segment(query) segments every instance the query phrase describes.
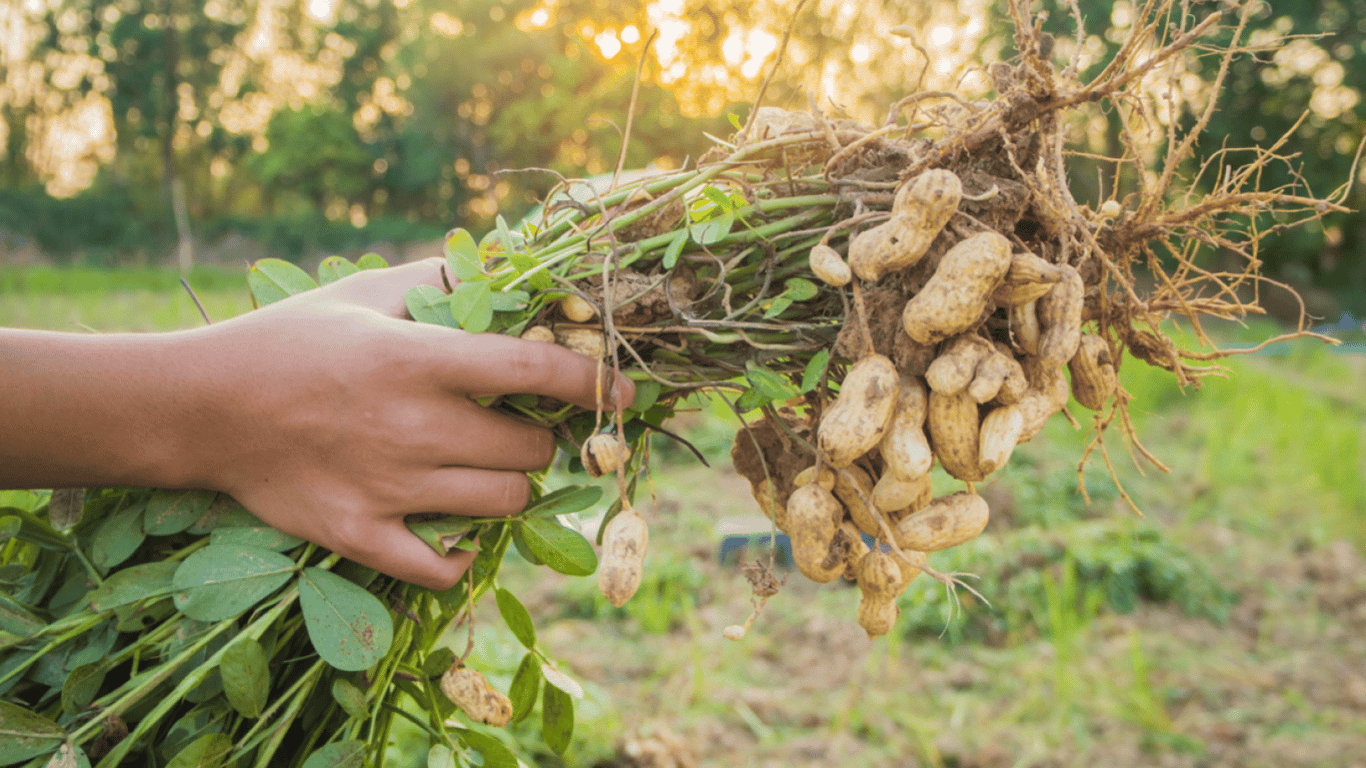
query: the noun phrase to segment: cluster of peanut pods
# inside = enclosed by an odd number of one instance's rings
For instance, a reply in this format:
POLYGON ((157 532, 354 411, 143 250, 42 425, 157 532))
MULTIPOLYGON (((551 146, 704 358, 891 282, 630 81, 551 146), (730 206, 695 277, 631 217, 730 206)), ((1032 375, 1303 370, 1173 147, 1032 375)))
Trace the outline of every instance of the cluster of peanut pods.
MULTIPOLYGON (((772 489, 764 479, 753 489, 761 507, 792 540, 794 561, 804 575, 822 584, 843 577, 858 580, 863 597, 857 616, 871 637, 889 632, 897 614, 895 598, 919 572, 927 553, 958 545, 979 535, 988 523, 988 505, 971 486, 1006 464, 1017 444, 1037 436, 1047 419, 1067 405, 1070 391, 1084 407, 1099 409, 1116 394, 1117 376, 1109 345, 1099 336, 1082 333, 1084 283, 1076 268, 1013 249, 1009 239, 993 231, 982 231, 962 238, 945 251, 923 287, 908 299, 901 317, 906 343, 926 351, 927 365, 898 365, 885 355, 870 352, 850 366, 835 399, 822 411, 816 430, 818 461, 793 479, 791 488, 772 489), (936 460, 947 474, 966 483, 968 489, 933 499, 929 472, 936 460), (1006 317, 1006 337, 989 332, 986 322, 993 315, 1006 317), (869 549, 861 533, 880 543, 869 549), (780 509, 773 500, 786 497, 780 509)), ((856 277, 869 283, 917 264, 952 216, 962 197, 962 185, 954 173, 936 168, 908 181, 898 190, 890 220, 851 239, 847 263, 836 250, 823 244, 811 250, 812 273, 831 285, 843 286, 856 277)))

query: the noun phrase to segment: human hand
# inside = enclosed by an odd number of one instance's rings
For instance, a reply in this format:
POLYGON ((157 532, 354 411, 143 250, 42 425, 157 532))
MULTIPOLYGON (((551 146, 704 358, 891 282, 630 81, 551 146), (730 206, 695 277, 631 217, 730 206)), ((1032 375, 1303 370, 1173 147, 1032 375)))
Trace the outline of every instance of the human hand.
MULTIPOLYGON (((198 390, 214 394, 198 404, 193 430, 205 439, 185 447, 190 484, 226 491, 264 521, 394 577, 437 590, 451 587, 471 564, 474 554, 458 550, 442 558, 408 531, 403 518, 411 514, 509 515, 523 509, 530 495, 526 472, 544 469, 554 457, 554 440, 551 432, 479 406, 473 398, 497 394, 526 393, 546 395, 587 408, 596 407, 598 362, 553 345, 494 334, 476 334, 408 321, 402 294, 415 284, 441 285, 440 258, 398 267, 365 272, 195 332, 187 368, 202 378, 198 390)), ((627 404, 635 395, 630 381, 622 376, 608 396, 627 404)), ((603 371, 605 390, 611 372, 603 371)))

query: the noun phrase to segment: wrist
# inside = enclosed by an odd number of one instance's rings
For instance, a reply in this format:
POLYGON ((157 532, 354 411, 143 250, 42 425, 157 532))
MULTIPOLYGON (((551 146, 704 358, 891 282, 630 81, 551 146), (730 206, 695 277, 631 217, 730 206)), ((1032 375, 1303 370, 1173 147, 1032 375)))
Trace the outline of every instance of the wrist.
POLYGON ((194 460, 194 414, 201 409, 202 387, 181 349, 194 341, 193 333, 93 335, 7 330, 0 332, 0 358, 7 361, 0 378, 0 487, 56 487, 133 485, 157 487, 194 487, 208 478, 194 460))

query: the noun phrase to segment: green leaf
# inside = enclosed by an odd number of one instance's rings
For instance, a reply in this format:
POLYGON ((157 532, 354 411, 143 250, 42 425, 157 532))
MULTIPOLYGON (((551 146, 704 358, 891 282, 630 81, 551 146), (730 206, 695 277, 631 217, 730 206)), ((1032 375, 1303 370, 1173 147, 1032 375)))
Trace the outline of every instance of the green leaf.
POLYGON ((521 525, 513 525, 512 530, 512 537, 513 543, 519 555, 531 565, 545 565, 536 555, 528 544, 521 525))
POLYGON ((167 536, 182 532, 198 521, 216 498, 218 492, 207 490, 176 490, 158 489, 152 493, 146 504, 143 522, 143 530, 149 535, 167 536))
POLYGON ((247 278, 249 290, 258 306, 265 306, 317 287, 316 283, 304 270, 293 264, 277 258, 265 258, 257 261, 249 270, 247 278))
POLYGON ((734 128, 738 131, 744 128, 743 124, 736 113, 728 113, 727 116, 728 120, 734 128))
POLYGON ((493 311, 507 312, 512 311, 519 311, 525 307, 530 298, 528 292, 516 290, 505 292, 493 289, 490 293, 490 301, 493 311))
POLYGON ((689 241, 689 237, 687 232, 681 232, 669 242, 662 260, 662 266, 667 270, 673 269, 689 241))
POLYGON ((453 665, 455 658, 454 652, 448 647, 441 646, 431 650, 424 660, 421 667, 423 674, 429 677, 442 675, 453 665))
POLYGON ((795 301, 805 301, 816 297, 819 293, 819 289, 813 282, 800 278, 789 278, 785 283, 787 287, 784 293, 795 301))
POLYGON ((570 743, 574 725, 574 711, 573 700, 567 693, 552 685, 543 686, 542 702, 542 737, 551 750, 560 755, 564 754, 570 743))
POLYGON ((293 573, 295 565, 290 558, 272 551, 254 547, 213 543, 192 554, 181 563, 173 578, 175 606, 188 617, 202 621, 219 621, 232 618, 249 609, 285 584, 293 573))
POLYGON ((303 539, 280 531, 262 521, 245 508, 239 508, 224 516, 211 532, 211 543, 244 547, 252 547, 282 552, 304 543, 303 539))
POLYGON ((722 191, 712 186, 704 186, 701 191, 702 194, 722 211, 728 212, 734 209, 733 203, 729 197, 722 191))
POLYGON ((47 623, 35 616, 23 606, 4 593, 0 593, 0 630, 25 638, 29 637, 41 631, 46 627, 47 623))
POLYGON ((266 706, 270 684, 268 658, 262 645, 255 638, 243 637, 225 649, 221 657, 219 669, 224 693, 229 702, 244 718, 253 719, 259 716, 266 706))
POLYGON ((801 394, 813 391, 818 384, 829 363, 830 355, 828 349, 822 349, 810 359, 804 371, 800 389, 801 394))
POLYGON ((691 226, 687 229, 693 241, 702 246, 715 244, 729 234, 735 220, 734 214, 728 213, 691 226))
POLYGON ((471 748, 477 751, 482 755, 484 768, 516 768, 520 765, 516 756, 509 748, 496 738, 487 734, 464 728, 460 733, 460 738, 471 748))
POLYGON ((319 285, 325 285, 331 283, 361 271, 359 267, 343 257, 334 255, 326 258, 319 265, 318 269, 319 285))
POLYGON ((393 630, 388 610, 374 595, 341 577, 316 567, 304 569, 299 582, 301 606, 310 639, 323 660, 341 671, 358 671, 368 669, 387 653, 391 645, 393 630))
POLYGON ((741 413, 746 413, 762 407, 772 402, 772 399, 765 396, 753 389, 747 389, 737 399, 735 405, 736 409, 741 413))
POLYGON ((49 502, 49 520, 52 526, 59 531, 66 532, 79 522, 84 508, 86 492, 84 488, 54 489, 49 502))
POLYGON ((357 266, 359 270, 370 270, 387 268, 389 265, 385 259, 378 254, 372 252, 362 255, 357 262, 357 266))
POLYGON ((90 761, 83 749, 69 742, 64 742, 46 763, 41 764, 36 761, 28 764, 28 766, 35 766, 40 765, 44 768, 90 768, 90 761))
POLYGON ((780 295, 771 302, 764 313, 763 318, 768 319, 775 318, 788 309, 792 305, 792 301, 787 295, 780 295))
POLYGON ((405 292, 404 301, 409 314, 416 322, 455 327, 448 305, 449 295, 439 288, 429 285, 417 285, 405 292))
POLYGON ((89 555, 92 562, 97 568, 106 571, 124 561, 136 551, 145 538, 142 522, 144 506, 141 502, 116 513, 103 521, 92 536, 89 555))
POLYGON ((520 524, 526 544, 538 560, 557 572, 573 576, 585 576, 593 573, 597 566, 597 558, 590 543, 579 533, 562 526, 552 518, 534 517, 525 520, 520 524))
POLYGON ((19 535, 18 534, 23 526, 23 520, 17 516, 8 515, 0 518, 0 546, 19 535))
POLYGON ((175 591, 173 577, 181 563, 174 561, 156 561, 122 569, 112 574, 98 587, 87 596, 87 601, 94 612, 103 612, 151 597, 167 595, 175 591))
POLYGON ((450 307, 451 315, 462 329, 471 333, 481 333, 488 329, 492 319, 492 302, 490 294, 491 288, 487 281, 481 281, 465 283, 457 287, 450 297, 450 307))
POLYGON ((232 740, 228 735, 221 733, 211 733, 198 737, 167 763, 166 768, 219 768, 234 748, 232 740))
POLYGON ((541 680, 541 665, 534 653, 526 653, 515 673, 509 688, 508 695, 513 705, 512 722, 520 722, 530 715, 535 705, 541 680))
POLYGON ((57 749, 64 740, 65 732, 57 724, 26 709, 0 699, 0 764, 10 764, 42 755, 57 749))
POLYGON ((451 515, 432 520, 408 520, 407 525, 410 531, 423 541, 436 552, 443 556, 447 554, 447 549, 442 540, 452 537, 462 536, 474 529, 478 521, 474 518, 455 515, 451 515))
POLYGON ((199 535, 211 532, 221 521, 236 513, 246 512, 245 508, 227 493, 219 493, 204 514, 187 529, 188 533, 199 535))
POLYGON ((444 745, 437 744, 430 747, 427 757, 427 768, 457 768, 454 755, 450 748, 444 745))
POLYGON ((638 413, 642 413, 650 409, 657 401, 663 389, 658 382, 651 380, 635 382, 635 397, 628 409, 638 413))
POLYGON ((513 593, 504 588, 498 588, 495 594, 496 602, 500 613, 504 621, 513 634, 523 646, 529 650, 533 649, 536 644, 536 631, 531 616, 524 606, 513 593))
POLYGON ((106 672, 102 663, 96 662, 78 666, 69 673, 61 691, 61 702, 63 713, 72 717, 85 708, 95 699, 104 680, 106 672))
POLYGON ((448 266, 457 280, 463 282, 475 279, 483 275, 482 262, 477 245, 470 234, 462 228, 457 228, 450 231, 447 235, 444 248, 448 266))
POLYGON ((566 486, 543 496, 528 506, 522 514, 526 517, 549 517, 580 512, 591 508, 600 501, 602 494, 601 486, 566 486))
POLYGON ((95 626, 83 634, 77 647, 71 652, 66 661, 66 669, 73 670, 79 666, 90 664, 103 660, 113 648, 116 643, 118 635, 116 620, 107 620, 95 626))
POLYGON ((163 755, 168 758, 178 753, 187 745, 205 734, 222 732, 231 710, 222 697, 196 706, 176 721, 167 732, 162 742, 159 746, 163 755))
POLYGON ((367 718, 369 713, 365 695, 356 685, 349 680, 339 677, 333 681, 331 690, 333 697, 349 716, 358 720, 363 720, 367 718))
POLYGON ((365 742, 357 740, 350 740, 328 744, 313 752, 303 764, 303 768, 361 768, 367 751, 365 742))
MULTIPOLYGON (((529 255, 521 253, 513 253, 508 255, 508 261, 516 270, 519 275, 525 274, 540 265, 540 261, 529 255)), ((534 290, 541 291, 549 289, 554 285, 553 279, 547 271, 534 272, 526 281, 534 290)))
POLYGON ((786 400, 797 396, 800 392, 786 378, 750 360, 746 364, 746 379, 759 394, 772 400, 786 400))

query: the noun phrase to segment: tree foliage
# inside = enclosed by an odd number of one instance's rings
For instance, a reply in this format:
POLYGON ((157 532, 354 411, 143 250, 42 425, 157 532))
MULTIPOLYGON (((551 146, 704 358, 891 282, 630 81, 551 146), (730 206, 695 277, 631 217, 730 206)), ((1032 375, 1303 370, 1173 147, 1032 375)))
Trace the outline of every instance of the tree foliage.
MULTIPOLYGON (((0 117, 5 123, 0 228, 35 239, 52 255, 163 253, 175 235, 169 192, 176 179, 185 185, 193 227, 201 237, 243 228, 281 255, 296 256, 381 237, 423 236, 456 224, 485 229, 496 211, 516 217, 563 176, 610 173, 616 164, 637 64, 653 31, 626 157, 627 167, 676 166, 706 150, 703 133, 730 134, 727 115, 744 116, 790 30, 785 59, 764 94, 765 103, 844 114, 872 123, 886 119, 886 105, 914 90, 964 85, 987 96, 993 87, 981 64, 1015 55, 997 5, 797 0, 612 3, 605 0, 337 0, 333 2, 226 0, 201 4, 180 0, 48 0, 39 11, 16 12, 29 47, 1 60, 0 117), (54 126, 77 118, 105 143, 91 142, 79 157, 60 158, 53 151, 54 126), (554 173, 506 173, 538 167, 554 173)), ((1366 0, 1263 0, 1255 14, 1253 39, 1267 44, 1236 63, 1201 150, 1270 144, 1293 128, 1305 181, 1319 194, 1349 183, 1348 166, 1365 130, 1360 95, 1366 84, 1366 0)), ((1366 303, 1366 218, 1334 213, 1319 227, 1289 231, 1263 254, 1273 276, 1330 286, 1355 303, 1366 303)), ((1118 44, 1133 10, 1128 0, 1080 0, 1082 67, 1098 68, 1118 44)), ((1074 181, 1083 200, 1122 192, 1139 168, 1099 168, 1078 157, 1074 181)), ((1072 5, 1047 0, 1060 67, 1076 49, 1072 5)), ((1112 115, 1075 129, 1096 151, 1116 147, 1119 123, 1112 115)), ((1192 56, 1190 102, 1214 75, 1209 63, 1192 56)), ((1267 185, 1287 183, 1295 171, 1284 167, 1267 185)), ((1346 200, 1355 209, 1366 204, 1358 188, 1346 200)))

